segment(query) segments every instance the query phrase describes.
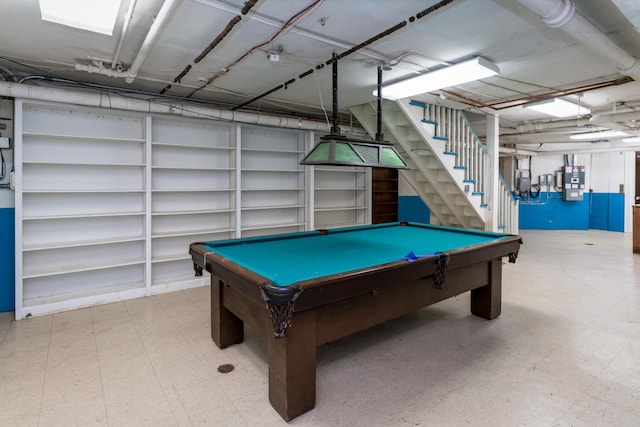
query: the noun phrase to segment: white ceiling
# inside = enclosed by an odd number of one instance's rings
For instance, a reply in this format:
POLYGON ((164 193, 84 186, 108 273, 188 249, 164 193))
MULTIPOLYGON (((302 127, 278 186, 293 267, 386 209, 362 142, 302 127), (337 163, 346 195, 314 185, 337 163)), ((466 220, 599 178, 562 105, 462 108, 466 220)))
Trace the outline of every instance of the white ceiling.
MULTIPOLYGON (((560 28, 549 28, 534 11, 515 0, 457 0, 421 18, 409 22, 416 14, 439 2, 434 0, 258 0, 246 15, 241 15, 242 0, 177 0, 131 84, 124 79, 75 69, 102 66, 106 72, 125 74, 134 61, 162 6, 172 0, 123 0, 113 36, 106 36, 40 20, 38 0, 2 0, 0 19, 0 79, 40 85, 71 85, 69 81, 123 88, 156 98, 169 85, 163 96, 186 98, 224 108, 233 108, 292 79, 286 90, 280 89, 241 108, 322 119, 322 105, 331 115, 331 66, 316 69, 330 59, 406 20, 408 25, 339 60, 339 110, 346 114, 349 106, 373 101, 378 66, 385 63, 393 66, 382 75, 385 83, 480 55, 499 65, 501 75, 413 98, 423 101, 440 103, 469 111, 479 134, 484 135, 484 114, 500 114, 501 143, 532 144, 521 146, 535 150, 568 140, 568 132, 576 131, 574 123, 553 131, 528 131, 526 127, 542 129, 557 119, 521 108, 522 103, 567 90, 576 94, 564 96, 591 108, 593 116, 605 113, 640 113, 640 84, 633 81, 592 91, 588 86, 621 80, 616 63, 586 42, 577 40, 560 28), (238 16, 242 17, 217 46, 197 64, 193 60, 238 16), (134 13, 116 63, 111 67, 131 1, 135 1, 134 13), (293 24, 277 34, 290 19, 309 7, 293 24), (192 67, 177 84, 174 80, 188 66, 192 67), (279 54, 278 62, 268 60, 269 52, 279 54), (310 69, 315 71, 302 78, 298 77, 310 69), (516 100, 512 104, 487 105, 516 100)), ((603 35, 633 58, 640 58, 640 2, 634 0, 574 0, 578 12, 599 29, 603 35)), ((636 132, 635 114, 614 125, 636 132)), ((590 127, 588 116, 575 123, 590 127)))

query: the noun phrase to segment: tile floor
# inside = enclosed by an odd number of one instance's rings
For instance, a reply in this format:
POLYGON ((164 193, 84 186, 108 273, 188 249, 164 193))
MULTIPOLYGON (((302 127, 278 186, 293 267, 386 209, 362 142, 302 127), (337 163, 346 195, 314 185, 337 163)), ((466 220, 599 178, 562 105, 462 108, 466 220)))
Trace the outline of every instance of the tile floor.
MULTIPOLYGON (((318 349, 317 407, 288 424, 299 426, 640 426, 640 255, 632 255, 630 234, 589 231, 522 231, 524 242, 517 264, 504 264, 502 317, 489 322, 469 314, 467 294, 433 306, 318 349)), ((209 288, 200 288, 13 322, 11 313, 0 313, 0 426, 195 426, 286 426, 267 401, 266 343, 249 330, 244 343, 221 351, 209 340, 209 288), (225 375, 217 372, 218 365, 231 362, 237 369, 225 375)))

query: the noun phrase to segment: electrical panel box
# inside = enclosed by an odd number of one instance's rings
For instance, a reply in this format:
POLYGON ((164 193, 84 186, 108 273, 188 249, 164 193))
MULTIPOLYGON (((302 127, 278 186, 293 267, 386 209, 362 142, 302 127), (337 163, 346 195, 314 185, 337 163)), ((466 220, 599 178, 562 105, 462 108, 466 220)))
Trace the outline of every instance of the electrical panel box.
POLYGON ((0 148, 4 149, 9 148, 10 148, 10 141, 8 137, 0 137, 0 148))
POLYGON ((563 166, 563 180, 562 199, 566 201, 582 201, 585 188, 585 166, 563 166))
POLYGON ((516 187, 517 186, 516 190, 519 192, 523 193, 529 191, 531 187, 531 181, 529 177, 521 176, 517 179, 516 187))

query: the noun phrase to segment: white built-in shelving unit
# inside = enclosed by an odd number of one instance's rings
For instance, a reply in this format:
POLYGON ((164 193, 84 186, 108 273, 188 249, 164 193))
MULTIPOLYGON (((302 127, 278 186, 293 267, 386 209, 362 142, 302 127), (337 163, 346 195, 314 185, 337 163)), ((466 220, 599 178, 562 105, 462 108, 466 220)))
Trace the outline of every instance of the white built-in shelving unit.
POLYGON ((148 249, 145 238, 145 171, 146 165, 144 117, 77 111, 74 107, 25 105, 17 101, 16 128, 20 144, 16 146, 16 171, 19 177, 16 195, 16 263, 20 268, 15 271, 18 280, 16 318, 44 312, 64 310, 70 298, 80 305, 90 301, 95 303, 104 302, 103 295, 117 295, 121 298, 131 298, 145 295, 145 262, 148 249))
POLYGON ((371 222, 370 200, 371 176, 370 169, 356 167, 316 166, 314 173, 315 189, 314 207, 315 229, 329 228, 354 225, 367 224, 371 222))
POLYGON ((236 222, 235 207, 236 193, 236 145, 233 136, 233 128, 213 121, 193 120, 177 117, 150 117, 148 126, 151 130, 151 213, 151 280, 152 292, 193 286, 195 282, 191 258, 188 253, 189 244, 198 241, 209 241, 236 237, 236 222))
POLYGON ((245 237, 268 234, 295 232, 305 230, 305 167, 299 164, 304 154, 304 133, 260 128, 243 128, 240 132, 241 159, 240 178, 241 183, 240 194, 241 227, 240 236, 245 237))
POLYGON ((292 129, 270 128, 175 116, 167 116, 16 99, 15 125, 16 213, 16 319, 208 284, 207 278, 195 278, 188 250, 190 243, 370 223, 370 173, 367 169, 305 167, 298 164, 312 144, 313 133, 292 129))

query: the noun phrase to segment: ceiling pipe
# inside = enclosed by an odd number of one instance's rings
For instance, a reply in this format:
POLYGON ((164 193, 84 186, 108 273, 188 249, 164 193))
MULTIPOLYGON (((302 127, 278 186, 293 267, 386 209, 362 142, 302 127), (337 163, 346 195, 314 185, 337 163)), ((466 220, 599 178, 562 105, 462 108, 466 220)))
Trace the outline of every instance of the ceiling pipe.
POLYGON ((636 80, 640 80, 640 61, 630 55, 615 43, 597 27, 576 10, 575 5, 572 0, 517 0, 522 4, 538 14, 546 25, 552 28, 560 28, 578 41, 589 47, 597 53, 612 61, 620 74, 630 76, 636 80))
POLYGON ((588 125, 591 123, 589 119, 571 119, 567 120, 563 120, 548 122, 537 122, 525 124, 521 124, 517 125, 517 129, 518 133, 535 132, 539 132, 547 130, 551 130, 567 128, 574 128, 588 125))
POLYGON ((124 78, 127 83, 132 83, 135 79, 140 68, 159 37, 165 25, 171 18, 175 10, 182 1, 183 0, 165 0, 159 12, 150 28, 144 41, 136 57, 126 73, 128 76, 124 78))
POLYGON ((119 66, 114 69, 105 67, 102 63, 95 65, 91 65, 76 63, 74 68, 79 71, 84 71, 90 73, 95 73, 117 78, 124 78, 127 83, 132 83, 136 78, 139 70, 148 55, 159 37, 164 26, 169 21, 178 5, 183 1, 181 0, 165 0, 148 33, 137 55, 128 70, 122 71, 119 66))
POLYGON ((163 103, 121 96, 113 93, 106 97, 103 92, 91 92, 73 89, 63 89, 0 81, 0 96, 4 96, 41 101, 57 102, 77 105, 130 111, 145 113, 174 115, 220 121, 246 123, 263 126, 316 131, 325 133, 329 131, 329 127, 326 122, 297 118, 271 115, 263 113, 237 112, 189 104, 171 102, 163 103))
POLYGON ((503 147, 499 147, 499 154, 504 157, 505 156, 526 155, 527 156, 537 156, 538 153, 535 151, 528 150, 516 148, 503 147))
POLYGON ((137 0, 131 0, 126 14, 124 20, 122 30, 119 39, 118 44, 111 63, 111 69, 115 69, 118 64, 119 56, 122 46, 128 32, 129 27, 132 19, 137 0))
POLYGON ((630 111, 632 112, 617 113, 613 113, 599 114, 595 115, 590 119, 590 123, 594 125, 604 125, 608 126, 613 123, 629 122, 632 121, 640 120, 640 111, 630 111))
POLYGON ((638 151, 640 148, 640 144, 629 144, 631 145, 619 146, 600 147, 590 148, 582 148, 578 149, 570 147, 563 148, 558 150, 544 150, 536 151, 538 156, 550 155, 567 154, 593 154, 598 153, 619 152, 638 151))

